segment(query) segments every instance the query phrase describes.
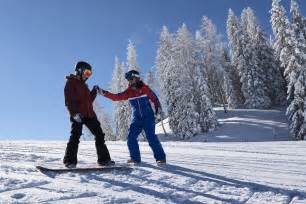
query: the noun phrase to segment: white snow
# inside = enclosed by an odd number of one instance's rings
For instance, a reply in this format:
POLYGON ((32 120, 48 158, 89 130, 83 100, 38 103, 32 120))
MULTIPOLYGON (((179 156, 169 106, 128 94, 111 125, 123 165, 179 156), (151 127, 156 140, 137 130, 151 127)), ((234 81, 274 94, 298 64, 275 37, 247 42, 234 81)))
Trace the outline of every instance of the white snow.
MULTIPOLYGON (((301 203, 306 203, 306 165, 305 148, 306 142, 290 142, 229 143, 167 142, 163 143, 167 153, 168 165, 164 167, 156 167, 151 151, 146 143, 140 143, 144 163, 140 166, 135 167, 133 171, 125 173, 120 172, 104 173, 95 172, 87 173, 78 173, 52 174, 46 175, 36 170, 34 165, 41 163, 60 165, 65 147, 65 142, 13 141, 1 141, 0 146, 1 167, 0 172, 0 203, 132 203, 262 203, 289 203, 293 198, 301 203)), ((94 143, 82 141, 80 145, 79 155, 80 165, 92 164, 96 160, 94 143)), ((109 142, 108 146, 112 156, 117 162, 124 162, 129 157, 125 142, 109 142)))
MULTIPOLYGON (((218 118, 219 126, 216 130, 203 135, 196 136, 190 140, 192 141, 203 142, 245 142, 268 141, 279 141, 290 140, 289 133, 288 121, 287 121, 284 108, 277 109, 271 110, 249 109, 229 109, 227 113, 224 113, 224 108, 214 108, 218 118)), ((168 117, 163 122, 168 137, 165 136, 162 126, 161 122, 157 124, 156 129, 157 134, 159 134, 161 139, 165 141, 172 140, 176 138, 175 136, 171 135, 172 133, 170 126, 169 128, 168 117)))
MULTIPOLYGON (((205 137, 209 142, 163 142, 164 147, 167 154, 167 165, 163 167, 156 166, 150 148, 146 142, 140 142, 143 164, 135 167, 132 172, 121 172, 117 171, 104 173, 99 172, 52 174, 44 174, 35 169, 36 164, 60 165, 66 146, 66 141, 0 141, 0 203, 119 203, 223 203, 296 204, 306 203, 306 164, 305 149, 306 141, 273 141, 268 134, 268 127, 273 127, 282 139, 287 128, 280 116, 283 111, 245 111, 239 110, 230 112, 226 117, 220 118, 221 125, 214 135, 198 137, 199 141, 205 137), (249 140, 259 137, 262 142, 244 142, 242 136, 247 132, 249 140), (232 137, 242 142, 210 142, 214 140, 221 140, 228 141, 228 137, 232 137), (254 131, 267 134, 268 139, 262 137, 254 131), (231 126, 234 120, 239 123, 231 126), (230 134, 226 134, 227 130, 231 130, 230 134)), ((96 160, 94 141, 81 141, 79 151, 79 166, 93 165, 96 160)), ((128 150, 125 142, 107 142, 112 158, 118 163, 124 163, 128 158, 128 150)))

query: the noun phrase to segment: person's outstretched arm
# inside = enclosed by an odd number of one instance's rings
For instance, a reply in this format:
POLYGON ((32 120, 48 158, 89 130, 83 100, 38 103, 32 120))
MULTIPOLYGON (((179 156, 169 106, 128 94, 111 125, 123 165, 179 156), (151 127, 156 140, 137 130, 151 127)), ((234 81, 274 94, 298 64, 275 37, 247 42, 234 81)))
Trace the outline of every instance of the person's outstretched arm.
POLYGON ((127 89, 124 91, 120 93, 114 94, 110 92, 106 91, 102 89, 101 90, 100 88, 99 93, 102 95, 112 100, 112 101, 116 101, 127 100, 129 97, 129 89, 127 89))

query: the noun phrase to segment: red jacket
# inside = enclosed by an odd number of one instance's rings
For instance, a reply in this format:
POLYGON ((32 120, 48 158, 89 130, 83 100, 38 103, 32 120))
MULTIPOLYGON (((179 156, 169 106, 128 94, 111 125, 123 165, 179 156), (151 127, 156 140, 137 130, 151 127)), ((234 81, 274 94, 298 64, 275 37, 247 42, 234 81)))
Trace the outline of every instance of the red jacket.
POLYGON ((96 115, 93 109, 93 101, 94 101, 98 91, 94 90, 90 91, 87 85, 84 81, 79 79, 74 75, 70 75, 65 78, 67 79, 64 91, 65 99, 65 104, 71 116, 73 116, 77 113, 79 113, 84 117, 92 118, 96 117, 96 115))
POLYGON ((115 94, 108 92, 104 93, 103 95, 108 98, 114 101, 127 100, 129 100, 130 103, 134 114, 140 115, 141 116, 149 114, 153 114, 149 101, 150 101, 154 104, 155 110, 160 107, 160 104, 158 99, 154 92, 147 85, 142 82, 141 81, 142 85, 140 88, 134 88, 130 86, 124 91, 120 93, 116 94, 115 94))

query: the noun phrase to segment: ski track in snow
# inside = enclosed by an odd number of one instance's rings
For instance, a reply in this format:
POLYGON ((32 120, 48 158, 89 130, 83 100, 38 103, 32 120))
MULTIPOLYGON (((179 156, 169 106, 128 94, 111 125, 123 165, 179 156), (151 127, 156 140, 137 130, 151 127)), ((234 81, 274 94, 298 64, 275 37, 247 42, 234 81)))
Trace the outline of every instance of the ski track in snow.
MULTIPOLYGON (((0 146, 1 167, 0 171, 0 203, 250 203, 292 203, 306 203, 306 171, 305 142, 295 142, 229 143, 163 142, 167 155, 169 164, 163 167, 155 166, 151 151, 146 143, 140 143, 143 161, 142 165, 134 167, 133 172, 127 173, 116 171, 109 173, 93 172, 85 173, 43 174, 35 169, 35 164, 44 163, 60 165, 65 148, 66 142, 10 141, 1 141, 0 146)), ((81 141, 79 155, 80 165, 95 163, 96 157, 93 141, 81 141)), ((107 142, 113 158, 118 162, 125 162, 128 156, 126 142, 107 142)))

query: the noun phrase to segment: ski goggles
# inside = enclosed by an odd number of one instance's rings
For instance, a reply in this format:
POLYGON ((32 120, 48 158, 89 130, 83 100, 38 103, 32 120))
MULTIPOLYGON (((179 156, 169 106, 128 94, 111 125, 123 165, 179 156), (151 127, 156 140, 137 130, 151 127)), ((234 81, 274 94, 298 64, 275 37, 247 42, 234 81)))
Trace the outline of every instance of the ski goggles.
POLYGON ((92 75, 92 71, 88 69, 86 69, 83 71, 83 75, 87 78, 88 78, 92 75))
POLYGON ((141 76, 139 74, 133 73, 128 72, 128 73, 125 74, 125 78, 129 81, 133 79, 135 77, 139 78, 141 76))

